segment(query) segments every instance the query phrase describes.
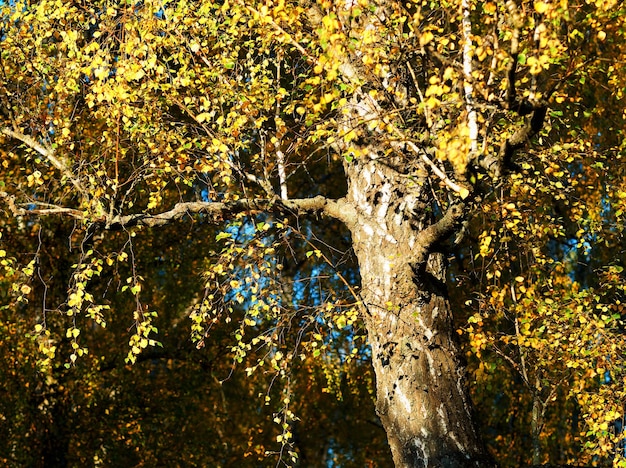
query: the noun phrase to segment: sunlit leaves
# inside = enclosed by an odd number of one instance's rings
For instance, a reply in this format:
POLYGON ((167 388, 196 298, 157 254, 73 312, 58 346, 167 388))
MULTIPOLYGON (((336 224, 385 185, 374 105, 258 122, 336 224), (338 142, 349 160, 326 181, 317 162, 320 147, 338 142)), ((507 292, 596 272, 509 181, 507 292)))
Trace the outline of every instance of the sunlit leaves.
POLYGON ((134 332, 130 337, 128 344, 130 348, 126 357, 126 361, 132 364, 136 362, 137 357, 147 346, 161 346, 161 343, 153 338, 158 334, 158 329, 153 324, 154 319, 157 317, 157 313, 146 310, 137 310, 134 314, 135 321, 134 326, 134 332))
MULTIPOLYGON (((450 202, 448 177, 468 184, 457 192, 481 214, 469 229, 475 242, 463 257, 468 272, 457 276, 479 290, 460 301, 473 307, 466 329, 470 349, 480 358, 476 377, 496 380, 512 400, 539 402, 546 408, 580 405, 591 456, 605 456, 618 436, 609 434, 620 396, 597 382, 604 370, 619 379, 622 264, 610 264, 621 254, 626 195, 623 166, 624 12, 617 2, 583 1, 471 2, 469 36, 462 36, 459 2, 398 2, 182 1, 171 2, 111 3, 23 2, 3 4, 1 122, 53 150, 59 164, 30 145, 2 135, 2 189, 15 196, 22 211, 74 209, 74 219, 41 225, 35 215, 4 219, 0 262, 5 310, 28 310, 28 332, 41 352, 40 369, 50 373, 55 358, 79 367, 81 358, 97 360, 123 342, 126 362, 141 365, 168 334, 162 323, 171 324, 202 353, 221 342, 220 371, 240 363, 256 397, 265 377, 283 386, 272 394, 277 427, 268 439, 283 449, 293 442, 296 422, 293 394, 306 394, 316 381, 329 394, 342 395, 344 381, 368 353, 362 336, 355 266, 342 267, 350 256, 345 233, 330 230, 322 240, 289 209, 273 218, 256 210, 236 215, 182 217, 180 232, 168 232, 166 246, 151 248, 160 234, 115 223, 124 216, 162 213, 181 202, 220 202, 244 199, 278 200, 275 189, 285 183, 288 194, 344 196, 341 166, 377 159, 387 162, 409 182, 401 190, 428 187, 421 210, 435 220, 450 202), (504 167, 496 180, 480 162, 503 155, 510 139, 532 118, 528 109, 540 104, 551 107, 542 128, 504 167), (101 338, 104 326, 118 337, 115 345, 101 338), (470 135, 469 114, 476 116, 479 136, 470 135), (527 393, 501 383, 512 375, 527 393), (207 224, 220 224, 218 231, 200 229, 207 224), (429 151, 416 155, 408 143, 429 151), (512 372, 495 372, 505 364, 512 372), (192 247, 193 256, 179 253, 192 247)), ((250 457, 262 457, 272 446, 249 444, 250 457)), ((545 439, 555 434, 547 423, 545 439)))

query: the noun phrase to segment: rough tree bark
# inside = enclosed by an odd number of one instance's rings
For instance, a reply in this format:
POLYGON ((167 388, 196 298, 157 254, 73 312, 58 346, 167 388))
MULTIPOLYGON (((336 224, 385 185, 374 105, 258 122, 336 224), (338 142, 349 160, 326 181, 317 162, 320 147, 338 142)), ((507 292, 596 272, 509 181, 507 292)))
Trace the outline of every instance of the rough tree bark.
POLYGON ((433 225, 426 208, 428 181, 420 188, 408 189, 401 173, 387 159, 384 164, 373 158, 345 164, 349 185, 347 199, 356 209, 356 222, 350 226, 355 250, 359 262, 365 318, 377 381, 377 410, 386 431, 396 467, 481 467, 494 466, 487 455, 474 422, 472 407, 465 382, 465 369, 456 343, 452 315, 445 284, 445 257, 435 249, 439 241, 453 232, 464 215, 462 205, 454 205, 446 215, 433 225))

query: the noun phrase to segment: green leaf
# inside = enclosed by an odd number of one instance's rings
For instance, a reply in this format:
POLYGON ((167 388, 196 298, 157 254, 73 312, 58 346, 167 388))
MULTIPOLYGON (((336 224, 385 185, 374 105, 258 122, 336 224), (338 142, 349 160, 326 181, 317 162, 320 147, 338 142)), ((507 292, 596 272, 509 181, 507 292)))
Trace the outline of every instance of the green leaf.
POLYGON ((223 232, 218 233, 216 237, 217 242, 218 241, 232 237, 232 235, 231 233, 222 231, 223 232))

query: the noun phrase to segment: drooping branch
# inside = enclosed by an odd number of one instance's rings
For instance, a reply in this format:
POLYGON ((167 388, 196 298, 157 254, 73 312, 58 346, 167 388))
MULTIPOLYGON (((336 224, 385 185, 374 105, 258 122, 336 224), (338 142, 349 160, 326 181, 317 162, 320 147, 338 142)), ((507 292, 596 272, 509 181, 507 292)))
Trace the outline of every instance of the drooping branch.
MULTIPOLYGON (((244 180, 250 181, 263 189, 269 197, 274 197, 275 195, 274 191, 269 181, 258 177, 256 175, 246 172, 228 158, 220 158, 220 161, 228 166, 240 176, 244 180)), ((176 105, 199 125, 203 129, 206 134, 215 138, 216 137, 209 127, 199 120, 197 115, 185 105, 182 101, 173 98, 172 102, 176 105)))
POLYGON ((270 17, 272 16, 265 14, 265 15, 253 7, 247 4, 243 1, 239 1, 238 3, 243 6, 251 13, 256 17, 272 25, 280 35, 283 38, 297 49, 303 56, 307 58, 309 62, 316 63, 317 61, 308 51, 283 28, 270 17))

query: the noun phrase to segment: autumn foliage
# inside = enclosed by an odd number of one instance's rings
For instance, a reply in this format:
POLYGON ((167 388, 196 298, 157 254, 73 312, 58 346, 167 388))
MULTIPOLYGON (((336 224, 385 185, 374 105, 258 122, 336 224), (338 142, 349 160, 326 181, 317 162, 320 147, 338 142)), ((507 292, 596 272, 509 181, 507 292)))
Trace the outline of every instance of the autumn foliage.
MULTIPOLYGON (((366 206, 395 206, 398 224, 413 224, 416 279, 439 261, 447 282, 455 329, 468 363, 469 386, 488 453, 502 466, 551 463, 626 467, 623 429, 626 398, 624 307, 624 224, 626 217, 626 170, 624 146, 626 8, 618 1, 438 1, 158 1, 21 1, 0 3, 0 392, 0 464, 15 466, 249 466, 276 464, 311 466, 383 466, 391 464, 386 432, 377 415, 371 314, 363 299, 371 288, 361 282, 359 250, 352 245, 366 206), (354 187, 369 176, 375 185, 381 172, 357 172, 370 163, 391 172, 398 188, 355 200, 354 187)), ((378 305, 382 315, 399 315, 411 294, 378 305)), ((394 259, 384 277, 395 282, 403 259, 394 259)), ((428 289, 417 280, 415 298, 428 289)))

